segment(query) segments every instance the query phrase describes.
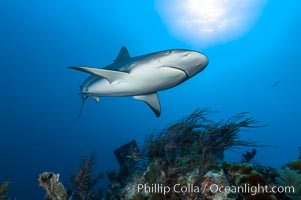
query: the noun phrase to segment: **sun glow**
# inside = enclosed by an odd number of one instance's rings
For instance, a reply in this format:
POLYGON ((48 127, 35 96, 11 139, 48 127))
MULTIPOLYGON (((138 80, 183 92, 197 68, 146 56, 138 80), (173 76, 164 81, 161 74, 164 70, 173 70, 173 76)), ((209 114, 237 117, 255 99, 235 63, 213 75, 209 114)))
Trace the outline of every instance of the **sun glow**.
POLYGON ((265 0, 165 0, 163 1, 157 0, 157 7, 158 11, 170 32, 177 37, 194 45, 201 46, 210 46, 218 43, 222 43, 238 37, 242 35, 250 29, 259 16, 264 4, 265 0))

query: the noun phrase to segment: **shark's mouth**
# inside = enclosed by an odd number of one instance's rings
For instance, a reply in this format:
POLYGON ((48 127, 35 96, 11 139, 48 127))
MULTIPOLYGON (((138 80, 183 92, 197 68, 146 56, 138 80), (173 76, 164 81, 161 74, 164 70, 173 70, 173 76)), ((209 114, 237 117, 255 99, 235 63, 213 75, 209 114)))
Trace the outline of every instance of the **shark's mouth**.
POLYGON ((184 72, 185 76, 185 79, 191 78, 190 77, 187 72, 183 69, 178 67, 170 66, 163 66, 166 67, 178 70, 182 72, 184 72))
POLYGON ((186 79, 191 77, 189 75, 184 69, 175 67, 174 68, 179 70, 185 73, 186 79))

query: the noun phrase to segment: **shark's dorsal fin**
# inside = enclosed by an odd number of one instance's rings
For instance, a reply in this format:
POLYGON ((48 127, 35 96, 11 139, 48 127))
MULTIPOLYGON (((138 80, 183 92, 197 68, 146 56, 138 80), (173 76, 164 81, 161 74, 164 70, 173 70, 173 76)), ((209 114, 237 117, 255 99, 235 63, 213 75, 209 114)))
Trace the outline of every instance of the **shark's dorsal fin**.
POLYGON ((152 94, 136 96, 134 96, 134 98, 140 100, 144 102, 152 109, 156 116, 157 117, 159 117, 161 113, 160 103, 157 93, 152 93, 152 94))
POLYGON ((122 60, 129 59, 130 57, 130 55, 126 47, 124 46, 122 46, 119 52, 119 53, 114 61, 114 62, 118 62, 122 60))
POLYGON ((67 68, 78 70, 84 72, 89 73, 96 76, 99 76, 106 79, 111 83, 116 80, 121 78, 126 75, 128 75, 128 73, 126 72, 117 71, 113 70, 102 69, 94 68, 85 67, 75 66, 71 66, 67 68))

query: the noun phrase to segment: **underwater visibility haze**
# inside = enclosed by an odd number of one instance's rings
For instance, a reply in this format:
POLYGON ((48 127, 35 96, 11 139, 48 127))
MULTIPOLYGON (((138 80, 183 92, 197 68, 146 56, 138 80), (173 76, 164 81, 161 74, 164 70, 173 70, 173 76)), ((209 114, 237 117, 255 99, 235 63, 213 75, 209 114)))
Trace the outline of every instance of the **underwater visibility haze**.
MULTIPOLYGON (((0 65, 1 69, 0 78, 1 87, 0 112, 0 199, 9 196, 13 199, 43 199, 49 179, 62 181, 57 187, 69 189, 64 195, 71 191, 75 200, 86 172, 93 171, 94 178, 86 182, 99 183, 98 187, 104 187, 109 199, 121 198, 113 195, 124 192, 123 186, 141 181, 163 182, 163 178, 150 170, 161 169, 167 174, 166 166, 181 167, 183 176, 194 173, 194 167, 198 166, 198 174, 211 181, 207 171, 214 165, 216 169, 222 169, 227 175, 228 185, 237 181, 231 176, 232 170, 259 176, 264 183, 289 183, 287 176, 300 177, 301 171, 297 171, 301 142, 300 128, 301 98, 300 23, 301 15, 298 9, 301 5, 300 1, 258 0, 205 0, 101 1, 62 1, 2 0, 0 4, 0 65), (111 86, 116 88, 111 80, 125 81, 128 85, 112 94, 111 86), (195 61, 182 62, 183 55, 193 55, 199 56, 195 61), (99 91, 90 92, 85 90, 96 89, 94 82, 101 88, 109 89, 105 94, 99 91), (147 169, 146 177, 128 168, 147 169), (205 159, 199 152, 213 152, 205 159), (124 158, 122 147, 131 149, 124 158), (80 117, 78 117, 83 98, 85 104, 80 117), (134 71, 138 72, 133 78, 124 77, 134 71), (70 70, 70 67, 87 73, 82 73, 70 70), (267 176, 267 165, 273 168, 267 176), (192 66, 201 67, 192 72, 192 66), (218 149, 212 149, 213 144, 218 145, 218 149), (124 45, 123 53, 117 54, 124 45), (131 160, 126 166, 122 167, 127 160, 131 160), (141 66, 130 66, 140 62, 141 66), (133 177, 125 181, 122 177, 133 177), (188 153, 193 157, 186 160, 188 153), (131 96, 144 102, 137 102, 131 96), (159 55, 159 59, 150 56, 159 55)), ((172 174, 165 181, 176 182, 182 178, 172 174)), ((88 199, 96 199, 92 190, 86 193, 88 199)), ((286 194, 287 198, 296 199, 300 197, 286 194)), ((217 172, 211 172, 217 176, 226 176, 217 172)), ((200 180, 191 175, 197 185, 200 180)), ((125 192, 125 197, 134 196, 125 192)))

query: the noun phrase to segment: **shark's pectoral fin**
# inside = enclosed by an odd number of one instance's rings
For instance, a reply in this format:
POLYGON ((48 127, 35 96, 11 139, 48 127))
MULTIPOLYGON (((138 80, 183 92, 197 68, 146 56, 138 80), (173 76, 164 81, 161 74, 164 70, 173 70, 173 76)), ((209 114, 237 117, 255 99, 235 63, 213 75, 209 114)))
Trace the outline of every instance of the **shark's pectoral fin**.
POLYGON ((136 96, 134 96, 134 98, 140 100, 144 102, 152 109, 156 116, 157 117, 159 117, 161 113, 160 103, 157 93, 152 93, 152 94, 136 96))
POLYGON ((111 83, 116 80, 120 79, 129 74, 126 72, 117 71, 113 70, 102 69, 94 68, 85 67, 77 66, 71 66, 67 68, 78 70, 84 72, 89 73, 96 76, 99 76, 106 79, 111 83))

